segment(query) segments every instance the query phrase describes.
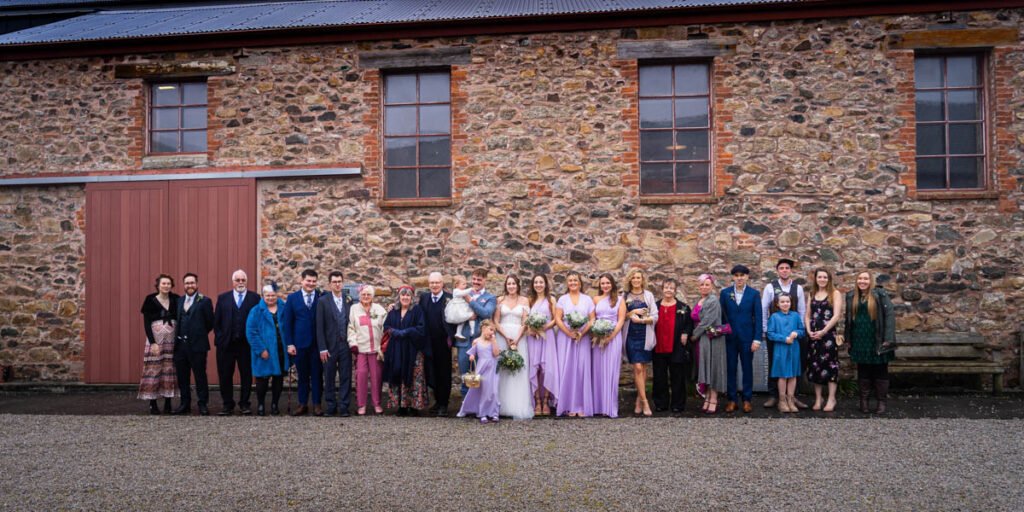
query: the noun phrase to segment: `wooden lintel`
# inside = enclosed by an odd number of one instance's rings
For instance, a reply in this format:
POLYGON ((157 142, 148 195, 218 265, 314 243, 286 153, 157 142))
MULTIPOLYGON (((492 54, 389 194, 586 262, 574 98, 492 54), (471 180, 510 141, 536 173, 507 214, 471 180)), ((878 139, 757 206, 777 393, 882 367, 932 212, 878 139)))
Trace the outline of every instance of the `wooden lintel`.
POLYGON ((224 60, 216 60, 214 61, 200 61, 147 63, 137 63, 117 64, 114 69, 115 77, 119 79, 148 78, 191 78, 211 76, 221 76, 233 74, 237 71, 234 63, 224 60))
POLYGON ((722 55, 735 54, 736 41, 731 39, 717 39, 689 40, 662 40, 620 41, 617 45, 617 58, 622 59, 669 59, 692 58, 711 58, 722 55))
POLYGON ((471 49, 467 47, 450 47, 398 50, 368 51, 359 52, 359 67, 365 69, 411 68, 437 66, 464 65, 471 63, 471 49))
POLYGON ((993 28, 989 29, 961 29, 912 31, 892 34, 888 37, 888 47, 895 49, 932 49, 955 48, 983 48, 1018 44, 1020 40, 1019 30, 1015 28, 993 28))

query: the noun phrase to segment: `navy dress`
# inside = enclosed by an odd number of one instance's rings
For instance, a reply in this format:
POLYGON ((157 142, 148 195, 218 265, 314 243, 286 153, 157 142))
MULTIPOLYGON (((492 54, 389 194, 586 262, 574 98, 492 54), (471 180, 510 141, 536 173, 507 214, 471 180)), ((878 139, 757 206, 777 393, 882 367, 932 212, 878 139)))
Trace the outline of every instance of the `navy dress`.
MULTIPOLYGON (((626 335, 626 340, 625 344, 628 361, 632 364, 643 363, 647 363, 652 361, 652 351, 645 350, 646 336, 647 325, 638 323, 630 323, 626 335)), ((627 316, 635 310, 648 307, 645 301, 641 299, 630 299, 627 303, 627 316)))

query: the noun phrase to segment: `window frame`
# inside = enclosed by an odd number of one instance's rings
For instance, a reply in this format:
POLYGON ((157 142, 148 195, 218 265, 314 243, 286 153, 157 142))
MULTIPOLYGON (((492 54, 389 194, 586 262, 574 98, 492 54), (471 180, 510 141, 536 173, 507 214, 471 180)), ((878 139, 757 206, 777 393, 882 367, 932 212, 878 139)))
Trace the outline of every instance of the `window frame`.
POLYGON ((432 67, 401 68, 382 70, 380 81, 380 121, 380 156, 382 177, 381 198, 385 203, 398 204, 409 202, 420 204, 446 204, 453 200, 454 192, 454 160, 453 156, 454 124, 452 89, 452 74, 450 66, 432 67), (388 135, 387 108, 398 106, 416 106, 415 128, 412 134, 388 135), (420 139, 446 136, 449 149, 447 165, 423 165, 420 156, 420 139), (421 106, 448 106, 448 133, 425 133, 420 131, 421 106), (414 102, 388 102, 387 82, 391 77, 415 75, 416 83, 416 97, 414 102), (421 101, 421 76, 427 74, 445 74, 448 78, 448 101, 421 101), (388 165, 388 139, 415 139, 415 165, 388 165), (388 195, 388 177, 390 169, 414 173, 416 182, 416 195, 411 197, 394 197, 388 195), (420 177, 423 169, 448 170, 448 194, 444 196, 423 196, 420 177))
POLYGON ((689 59, 644 59, 637 63, 637 144, 638 186, 639 198, 647 201, 700 200, 713 197, 715 192, 715 157, 716 153, 714 75, 714 58, 689 59), (696 159, 682 160, 676 158, 676 133, 682 131, 698 132, 703 130, 707 133, 708 145, 707 160, 696 159), (675 66, 702 64, 706 68, 707 92, 703 94, 677 94, 675 66), (676 127, 676 103, 678 99, 706 98, 707 112, 707 123, 703 128, 695 127, 676 127), (672 102, 671 128, 642 128, 641 102, 646 99, 666 99, 672 102), (670 85, 671 95, 641 95, 641 75, 643 67, 668 66, 672 68, 670 85), (672 164, 672 191, 661 193, 643 192, 643 165, 646 163, 672 164), (693 164, 707 163, 707 189, 701 192, 678 192, 677 164, 693 164), (643 160, 643 132, 668 132, 672 134, 673 148, 672 160, 643 160))
POLYGON ((155 80, 146 82, 146 118, 145 141, 146 155, 153 156, 200 155, 206 155, 209 151, 209 145, 208 141, 210 125, 209 120, 210 113, 209 108, 209 85, 207 79, 195 79, 191 80, 155 80), (176 132, 178 135, 178 148, 182 148, 183 132, 203 132, 207 137, 206 149, 202 151, 185 151, 163 152, 153 151, 153 133, 161 133, 176 132), (178 123, 176 129, 158 129, 154 127, 153 116, 154 109, 176 108, 178 112, 178 123), (181 103, 170 105, 156 105, 153 90, 162 85, 177 85, 180 89, 181 103), (202 106, 205 110, 206 124, 205 128, 184 128, 184 112, 186 108, 195 108, 202 106), (185 84, 203 84, 206 90, 206 103, 200 104, 194 104, 184 103, 184 88, 185 84))
POLYGON ((991 104, 992 97, 989 84, 989 53, 982 48, 915 50, 914 55, 914 72, 912 77, 914 96, 914 130, 917 134, 919 125, 944 126, 944 154, 920 155, 916 137, 914 141, 914 181, 918 195, 929 196, 953 196, 961 194, 973 194, 989 192, 993 182, 991 178, 993 151, 991 139, 991 122, 994 110, 991 104), (949 91, 979 91, 978 107, 980 112, 980 119, 951 121, 949 117, 949 104, 947 100, 949 91), (965 154, 950 154, 950 134, 949 125, 979 125, 981 143, 980 148, 983 153, 965 154), (978 71, 978 86, 959 86, 949 87, 948 82, 948 57, 971 56, 976 59, 978 71), (978 158, 981 164, 979 184, 975 187, 951 187, 951 158, 978 158), (917 58, 942 57, 943 86, 919 88, 916 74, 917 58), (919 178, 919 159, 943 159, 945 171, 945 188, 921 188, 919 178), (943 119, 939 121, 918 121, 917 102, 919 92, 941 92, 943 96, 943 119))

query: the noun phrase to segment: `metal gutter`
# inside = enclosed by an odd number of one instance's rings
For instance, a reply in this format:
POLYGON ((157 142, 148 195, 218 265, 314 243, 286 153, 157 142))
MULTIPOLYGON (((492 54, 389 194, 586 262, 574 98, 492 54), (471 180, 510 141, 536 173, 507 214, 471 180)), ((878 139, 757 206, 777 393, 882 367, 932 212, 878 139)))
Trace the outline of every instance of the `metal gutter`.
POLYGON ((76 184, 123 182, 173 181, 182 180, 203 180, 233 178, 297 178, 341 176, 358 176, 362 173, 360 167, 338 167, 336 168, 307 168, 303 169, 234 171, 199 173, 138 174, 130 175, 91 175, 29 178, 0 178, 0 187, 69 185, 76 184))

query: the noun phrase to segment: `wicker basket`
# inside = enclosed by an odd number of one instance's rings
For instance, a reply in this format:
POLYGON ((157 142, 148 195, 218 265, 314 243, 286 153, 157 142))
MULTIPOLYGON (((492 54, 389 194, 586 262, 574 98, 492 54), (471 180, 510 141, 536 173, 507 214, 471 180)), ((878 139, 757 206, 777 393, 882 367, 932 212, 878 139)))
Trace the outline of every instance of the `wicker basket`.
POLYGON ((462 379, 467 388, 480 388, 482 381, 482 376, 475 371, 475 364, 471 361, 470 371, 462 375, 462 379))

